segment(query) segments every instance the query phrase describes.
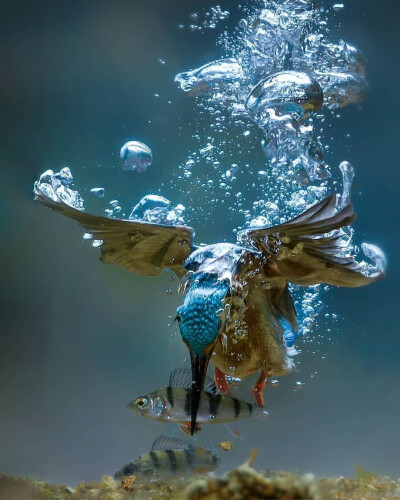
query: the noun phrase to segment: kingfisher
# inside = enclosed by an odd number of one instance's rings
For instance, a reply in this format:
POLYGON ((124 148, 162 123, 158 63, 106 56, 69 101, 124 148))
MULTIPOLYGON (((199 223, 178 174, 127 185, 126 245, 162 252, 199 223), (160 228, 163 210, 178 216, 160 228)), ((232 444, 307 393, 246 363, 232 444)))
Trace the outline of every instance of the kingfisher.
POLYGON ((358 287, 375 281, 383 276, 382 268, 370 274, 350 256, 343 256, 343 227, 350 225, 355 217, 352 204, 337 209, 337 194, 332 194, 290 221, 271 227, 255 227, 238 232, 236 243, 222 243, 196 246, 193 241, 195 231, 189 226, 156 224, 138 220, 113 219, 89 214, 68 204, 45 184, 35 183, 35 199, 45 206, 79 223, 89 235, 99 242, 102 262, 118 265, 137 274, 155 276, 170 268, 182 281, 183 301, 176 314, 182 339, 190 351, 192 378, 190 409, 190 434, 194 435, 201 393, 210 359, 215 367, 215 382, 221 393, 230 393, 227 376, 242 379, 257 372, 259 376, 252 389, 255 400, 260 407, 264 406, 263 392, 268 377, 287 374, 292 368, 285 339, 283 322, 287 322, 295 333, 298 329, 296 311, 288 284, 310 286, 323 283, 335 286, 358 287))

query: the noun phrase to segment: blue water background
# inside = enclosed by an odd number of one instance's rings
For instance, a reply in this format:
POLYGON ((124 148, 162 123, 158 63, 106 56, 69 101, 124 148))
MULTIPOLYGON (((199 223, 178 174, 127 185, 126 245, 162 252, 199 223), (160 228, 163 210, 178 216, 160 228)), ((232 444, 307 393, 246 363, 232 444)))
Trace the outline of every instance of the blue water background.
MULTIPOLYGON (((70 166, 80 189, 106 184, 111 198, 119 197, 128 205, 164 182, 163 194, 177 203, 183 202, 167 183, 193 144, 193 101, 174 88, 173 75, 221 56, 214 43, 216 32, 211 30, 202 35, 177 28, 178 23, 188 24, 190 13, 198 9, 199 1, 56 1, 3 1, 0 8, 1 91, 0 204, 1 237, 0 366, 0 471, 70 484, 112 473, 123 464, 148 449, 156 435, 166 430, 162 424, 138 418, 124 407, 127 401, 164 384, 171 369, 179 365, 187 353, 175 329, 167 327, 179 299, 169 275, 156 279, 136 276, 115 267, 100 265, 95 250, 82 244, 80 231, 74 224, 46 211, 32 201, 32 183, 44 169, 70 166), (117 154, 125 139, 141 139, 153 148, 155 162, 147 174, 122 176, 118 170, 117 154), (179 123, 185 125, 178 136, 179 123)), ((336 165, 345 158, 356 167, 356 187, 353 200, 359 217, 354 225, 359 239, 381 245, 390 261, 386 280, 360 290, 331 290, 327 300, 331 311, 340 315, 333 327, 335 341, 315 345, 301 345, 300 371, 282 381, 279 389, 269 388, 266 397, 270 418, 243 426, 244 441, 236 441, 233 453, 223 455, 223 469, 244 462, 250 448, 261 448, 257 467, 332 475, 352 475, 354 463, 381 474, 400 475, 399 436, 400 393, 399 262, 400 141, 399 137, 400 31, 398 25, 400 9, 397 1, 348 0, 335 33, 357 46, 367 55, 371 93, 363 105, 344 109, 334 127, 330 163, 336 165), (306 382, 304 391, 292 391, 297 379, 306 382)), ((232 225, 221 215, 211 223, 197 224, 197 241, 214 242, 232 238, 232 225)), ((207 433, 214 443, 231 438, 223 426, 207 433)), ((227 26, 233 27, 240 17, 233 0, 221 4, 233 13, 227 26)), ((104 207, 92 203, 92 208, 99 213, 104 207)), ((201 1, 205 8, 214 3, 201 1)), ((326 324, 321 320, 319 335, 326 324)))

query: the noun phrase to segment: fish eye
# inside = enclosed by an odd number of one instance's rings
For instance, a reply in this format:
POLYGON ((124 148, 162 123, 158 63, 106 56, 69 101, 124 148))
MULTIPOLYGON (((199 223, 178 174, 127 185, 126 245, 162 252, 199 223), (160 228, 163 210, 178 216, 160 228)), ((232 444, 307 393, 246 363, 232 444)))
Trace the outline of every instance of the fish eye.
POLYGON ((138 398, 135 403, 138 408, 140 409, 144 409, 146 408, 148 404, 148 400, 145 398, 138 398))

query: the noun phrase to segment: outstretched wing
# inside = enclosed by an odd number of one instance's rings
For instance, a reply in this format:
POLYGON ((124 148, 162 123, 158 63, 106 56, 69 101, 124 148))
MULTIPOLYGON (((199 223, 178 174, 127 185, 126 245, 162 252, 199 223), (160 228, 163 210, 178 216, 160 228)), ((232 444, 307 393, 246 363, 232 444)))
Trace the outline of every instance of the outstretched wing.
POLYGON ((289 222, 269 228, 261 228, 242 231, 239 237, 246 239, 268 259, 268 280, 272 285, 275 280, 277 286, 282 287, 287 281, 294 284, 308 286, 323 283, 337 286, 352 287, 362 286, 377 280, 384 275, 379 271, 371 275, 367 275, 359 264, 351 256, 340 256, 343 249, 342 241, 343 233, 340 228, 349 225, 355 218, 352 205, 348 205, 342 210, 335 214, 336 195, 333 194, 289 222))
POLYGON ((72 207, 58 197, 50 198, 41 188, 39 184, 35 186, 35 199, 45 206, 63 215, 76 221, 96 240, 102 240, 100 248, 102 262, 118 265, 138 274, 153 276, 159 275, 165 269, 170 268, 180 277, 184 275, 183 262, 192 250, 193 229, 186 226, 169 226, 137 221, 110 219, 105 217, 88 214, 72 207))

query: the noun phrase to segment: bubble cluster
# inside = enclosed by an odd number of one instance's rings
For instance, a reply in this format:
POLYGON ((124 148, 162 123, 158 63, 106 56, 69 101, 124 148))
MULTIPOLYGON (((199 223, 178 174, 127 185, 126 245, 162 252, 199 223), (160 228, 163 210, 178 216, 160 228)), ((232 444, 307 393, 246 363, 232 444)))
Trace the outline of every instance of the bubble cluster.
POLYGON ((109 202, 109 205, 107 209, 105 209, 105 213, 107 217, 112 218, 120 218, 122 213, 122 208, 120 205, 118 200, 113 200, 109 202))
MULTIPOLYGON (((226 217, 234 232, 241 229, 270 226, 282 223, 299 214, 342 186, 342 192, 338 200, 337 211, 350 203, 355 169, 346 160, 333 169, 329 164, 329 146, 326 135, 333 120, 337 118, 337 109, 362 102, 368 91, 365 57, 356 47, 342 40, 330 40, 329 16, 337 17, 344 4, 335 4, 329 9, 317 8, 312 0, 262 0, 253 8, 243 7, 245 15, 232 35, 224 33, 216 40, 222 51, 221 58, 177 75, 174 80, 187 96, 195 98, 195 131, 192 136, 195 145, 174 173, 171 183, 172 191, 180 193, 186 206, 173 203, 159 194, 147 194, 126 211, 130 220, 159 224, 185 224, 186 220, 203 226, 214 219, 226 217)), ((284 334, 290 357, 295 355, 294 343, 300 334, 306 339, 313 330, 325 303, 324 294, 329 287, 317 286, 306 289, 292 286, 291 290, 298 312, 299 330, 295 333, 288 324, 284 334)), ((60 172, 46 171, 35 185, 35 190, 39 187, 53 200, 61 199, 81 211, 84 203, 78 192, 71 189, 73 179, 69 168, 63 168, 60 172)), ((153 162, 152 150, 139 141, 128 141, 121 149, 121 170, 143 173, 153 162)), ((372 277, 385 267, 385 258, 380 249, 364 242, 360 247, 367 260, 361 262, 364 272, 372 277)), ((217 6, 204 14, 192 13, 191 30, 196 31, 213 28, 230 14, 217 6)), ((353 230, 345 227, 340 233, 340 257, 355 258, 362 252, 353 239, 353 230)), ((104 208, 107 217, 118 219, 125 217, 124 204, 112 198, 104 208)), ((89 190, 97 198, 105 198, 105 187, 95 187, 89 190)), ((237 327, 236 339, 245 338, 246 333, 237 327)), ((101 246, 102 240, 92 240, 93 247, 101 246)))
POLYGON ((163 197, 158 195, 145 195, 134 207, 129 217, 130 220, 140 220, 153 223, 166 224, 170 225, 179 224, 184 224, 184 217, 185 207, 180 204, 174 207, 170 201, 163 197))
POLYGON ((49 169, 42 173, 38 181, 35 182, 34 187, 34 192, 37 196, 39 190, 43 191, 46 196, 55 201, 61 200, 72 207, 82 211, 84 210, 83 199, 79 193, 70 187, 73 183, 73 177, 69 168, 65 167, 56 173, 49 169))
MULTIPOLYGON (((244 7, 245 15, 233 35, 222 34, 217 41, 223 52, 222 58, 185 73, 178 74, 175 79, 182 91, 195 98, 197 129, 193 137, 198 145, 180 165, 181 174, 176 183, 193 196, 197 189, 205 206, 196 206, 189 214, 195 220, 211 220, 224 209, 239 229, 279 224, 297 215, 342 186, 342 194, 338 198, 338 210, 351 202, 351 191, 354 180, 354 169, 346 160, 333 169, 328 162, 330 148, 326 141, 327 132, 336 116, 335 109, 362 102, 369 90, 365 75, 366 61, 361 51, 349 43, 330 39, 330 16, 337 16, 343 5, 338 3, 328 8, 318 7, 310 0, 267 0, 253 8, 244 7)), ((292 291, 299 311, 299 331, 296 335, 289 326, 285 334, 288 346, 292 346, 298 335, 308 335, 313 329, 324 304, 323 298, 327 288, 318 286, 306 290, 294 287, 292 291)), ((342 231, 341 256, 355 258, 359 250, 353 241, 353 229, 346 228, 342 231)), ((373 273, 382 262, 378 251, 368 253, 374 262, 366 272, 373 273)))
MULTIPOLYGON (((198 31, 202 32, 206 29, 215 29, 220 22, 225 20, 229 18, 230 14, 228 10, 223 10, 220 5, 217 5, 212 7, 207 11, 201 14, 197 12, 193 12, 190 16, 190 23, 189 27, 191 31, 198 31)), ((185 26, 181 25, 179 26, 182 28, 185 26)))
POLYGON ((243 78, 243 69, 235 58, 228 58, 208 63, 201 67, 187 72, 180 73, 176 75, 175 80, 183 91, 193 96, 199 96, 208 94, 217 88, 221 90, 227 83, 237 81, 243 78))
POLYGON ((231 118, 242 120, 251 119, 264 132, 263 149, 269 161, 305 177, 310 181, 325 179, 331 175, 317 128, 319 119, 322 125, 325 119, 316 113, 322 108, 333 109, 360 102, 365 98, 368 87, 365 77, 365 58, 359 50, 347 42, 341 41, 334 43, 328 39, 328 11, 314 7, 314 3, 309 0, 283 1, 272 0, 265 3, 265 8, 257 9, 239 23, 240 30, 234 37, 224 35, 219 42, 231 57, 212 62, 192 71, 177 75, 176 80, 184 91, 190 95, 204 98, 200 106, 215 118, 214 131, 222 133, 228 114, 231 118))

